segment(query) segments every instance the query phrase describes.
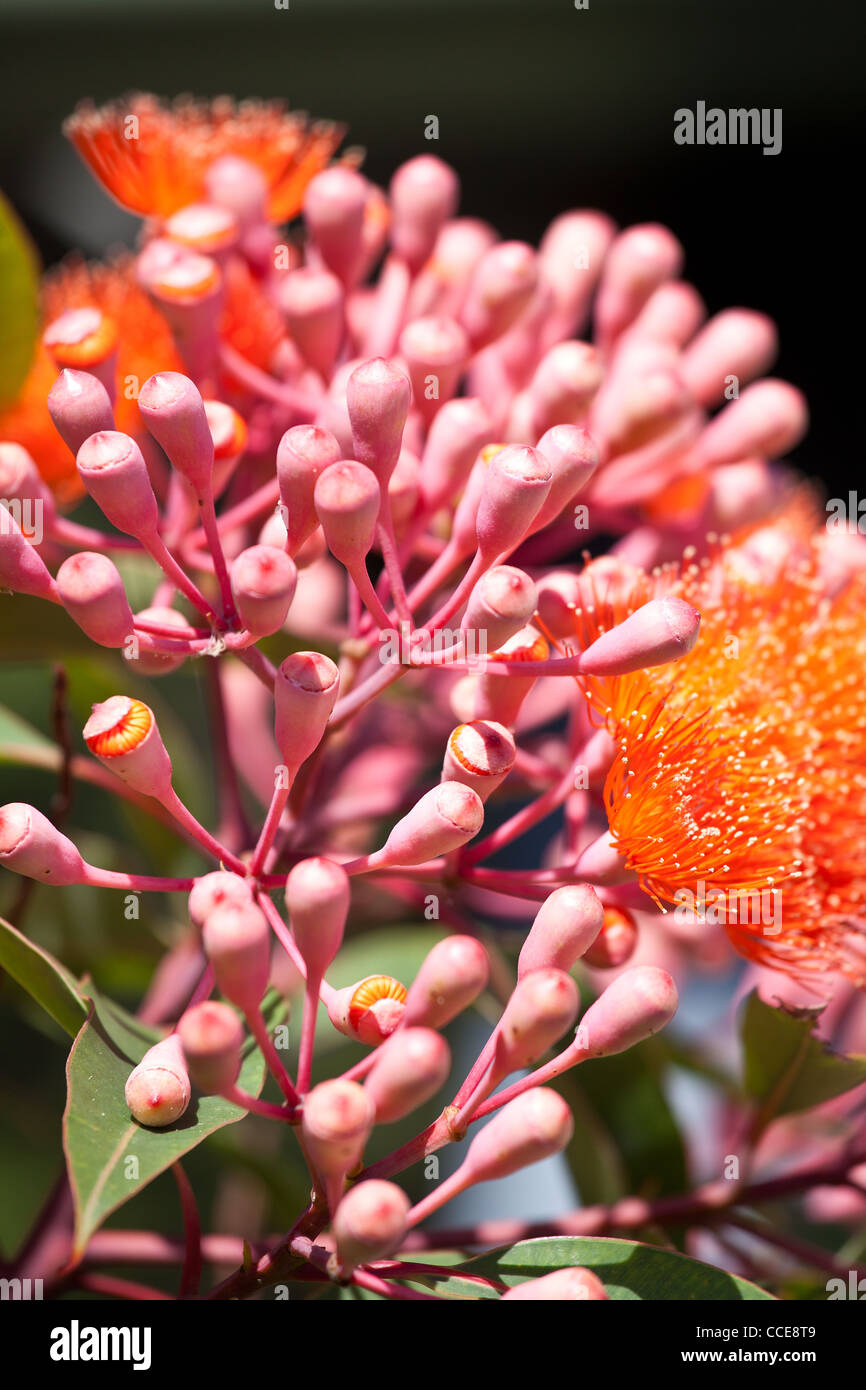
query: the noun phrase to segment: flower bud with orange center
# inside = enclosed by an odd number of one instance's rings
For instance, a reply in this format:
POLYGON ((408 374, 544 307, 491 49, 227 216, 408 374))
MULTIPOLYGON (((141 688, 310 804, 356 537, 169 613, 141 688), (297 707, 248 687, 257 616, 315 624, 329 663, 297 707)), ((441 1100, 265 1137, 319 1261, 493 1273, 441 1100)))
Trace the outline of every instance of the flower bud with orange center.
POLYGON ((218 260, 224 258, 237 244, 239 231, 237 221, 231 210, 218 204, 202 202, 190 204, 174 213, 165 223, 164 234, 171 240, 177 242, 188 249, 218 260))
POLYGON ((338 1031, 370 1046, 377 1046, 397 1028, 404 1016, 407 991, 401 982, 388 975, 373 975, 334 993, 328 1005, 329 1018, 338 1031))
POLYGON ((42 341, 59 369, 70 369, 86 371, 99 379, 105 387, 111 401, 115 398, 118 336, 116 324, 96 306, 68 309, 48 326, 43 333, 42 341))
POLYGON ((192 1093, 179 1036, 175 1032, 149 1049, 130 1075, 125 1085, 125 1100, 132 1116, 141 1125, 154 1128, 164 1128, 174 1123, 184 1115, 192 1093))
POLYGON ((222 271, 214 259, 174 243, 175 257, 162 252, 147 260, 148 247, 139 259, 139 276, 171 327, 178 349, 191 375, 199 379, 211 372, 216 364, 219 323, 223 305, 224 291, 222 271))
POLYGON ((239 1018, 232 1008, 220 1002, 207 1000, 200 1003, 187 1010, 179 1021, 177 1029, 190 1079, 203 1093, 214 1094, 226 1090, 236 1083, 240 1069, 244 1032, 239 1018))
POLYGON ((470 787, 485 801, 501 784, 513 766, 516 754, 514 739, 510 731, 502 725, 491 721, 478 720, 460 725, 452 731, 447 744, 442 773, 442 781, 454 781, 470 787))
POLYGON ((622 967, 632 955, 636 946, 638 934, 635 920, 632 914, 621 908, 613 906, 605 906, 601 930, 593 943, 584 954, 584 959, 589 966, 605 969, 622 967))
MULTIPOLYGON (((530 674, 501 676, 480 674, 474 692, 474 718, 493 719, 513 729, 524 701, 535 684, 536 677, 530 674)), ((528 626, 520 630, 497 651, 490 654, 491 660, 507 660, 514 663, 525 663, 530 673, 533 663, 547 660, 550 654, 547 640, 534 627, 528 626)))
POLYGON ((161 798, 171 790, 172 765, 158 729, 152 710, 139 700, 124 696, 112 696, 105 702, 92 706, 93 711, 83 730, 83 737, 89 749, 107 767, 134 789, 146 795, 161 798))
POLYGON ((212 484, 214 497, 218 498, 224 490, 247 446, 248 432, 245 420, 233 407, 221 401, 206 399, 204 403, 205 413, 214 448, 214 460, 212 484))

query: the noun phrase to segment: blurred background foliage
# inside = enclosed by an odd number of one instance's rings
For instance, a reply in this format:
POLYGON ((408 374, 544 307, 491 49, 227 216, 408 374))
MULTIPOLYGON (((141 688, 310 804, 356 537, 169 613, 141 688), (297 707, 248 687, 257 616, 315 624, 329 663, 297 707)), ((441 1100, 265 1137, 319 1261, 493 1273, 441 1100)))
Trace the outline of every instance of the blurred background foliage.
MULTIPOLYGON (((687 272, 713 311, 731 304, 754 305, 777 319, 783 346, 777 371, 807 391, 814 424, 795 461, 833 492, 850 486, 847 400, 859 399, 860 355, 843 351, 863 256, 848 189, 859 163, 863 108, 861 5, 794 0, 592 0, 585 11, 564 0, 297 0, 281 11, 269 0, 151 0, 146 6, 99 0, 0 0, 0 185, 28 227, 46 265, 77 247, 92 255, 135 236, 137 225, 100 192, 60 134, 60 122, 83 95, 102 101, 130 89, 287 98, 293 106, 347 122, 349 142, 366 147, 365 172, 383 184, 400 161, 428 148, 455 165, 463 182, 462 212, 487 218, 506 236, 537 241, 549 219, 570 206, 599 206, 623 222, 658 220, 670 225, 687 246, 687 272), (755 148, 681 148, 673 143, 673 112, 702 98, 710 105, 783 108, 783 152, 773 159, 755 148), (439 117, 439 142, 424 141, 426 116, 439 117)), ((176 767, 178 789, 195 813, 212 823, 213 793, 200 662, 137 692, 116 655, 96 652, 61 611, 18 596, 0 602, 0 801, 27 800, 50 812, 59 792, 52 748, 52 663, 64 663, 73 752, 83 752, 79 731, 92 703, 124 688, 153 702, 176 767)), ((662 1082, 673 1064, 693 1068, 695 1059, 659 1040, 561 1083, 580 1121, 568 1161, 584 1201, 681 1190, 687 1178, 684 1144, 662 1082)), ((64 1103, 63 1034, 7 976, 0 988, 0 1257, 14 1252, 60 1169, 60 1119, 64 1103)), ((142 898, 141 920, 125 919, 122 893, 36 888, 24 898, 20 882, 2 875, 0 907, 78 975, 89 969, 99 988, 134 1010, 161 956, 184 932, 182 902, 152 895, 142 898)), ((286 1135, 254 1118, 219 1132, 186 1161, 208 1231, 280 1230, 305 1200, 306 1182, 286 1135)), ((99 788, 78 781, 67 822, 86 857, 108 868, 179 874, 199 868, 201 860, 156 821, 99 788)), ((395 928, 362 913, 361 934, 338 964, 336 985, 382 969, 410 978, 431 940, 431 927, 395 928)), ((108 1223, 178 1232, 181 1221, 173 1181, 164 1175, 108 1223)), ((339 1044, 322 1062, 347 1064, 355 1049, 339 1044)), ((398 1143, 411 1132, 412 1120, 389 1136, 398 1143)))

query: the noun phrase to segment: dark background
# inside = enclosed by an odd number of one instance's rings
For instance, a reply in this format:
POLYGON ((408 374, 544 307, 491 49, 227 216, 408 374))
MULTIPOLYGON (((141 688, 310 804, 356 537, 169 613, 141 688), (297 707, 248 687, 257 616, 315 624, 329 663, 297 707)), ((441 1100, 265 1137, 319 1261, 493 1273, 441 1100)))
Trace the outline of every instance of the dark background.
POLYGON ((108 205, 59 136, 59 123, 81 95, 104 99, 129 89, 286 98, 295 106, 348 123, 350 141, 368 148, 366 172, 384 183, 399 160, 430 148, 455 165, 464 183, 463 211, 490 219, 505 235, 537 240, 552 215, 571 206, 599 206, 623 222, 658 219, 670 225, 687 246, 687 272, 713 309, 741 303, 768 311, 780 325, 783 352, 777 370, 807 390, 814 423, 795 460, 834 487, 851 486, 850 403, 860 398, 859 362, 846 349, 847 331, 857 311, 862 265, 861 215, 853 213, 861 171, 863 5, 853 0, 593 0, 580 12, 571 0, 296 0, 278 11, 271 0, 152 0, 148 4, 101 0, 0 0, 4 40, 0 65, 0 183, 23 211, 48 262, 76 244, 96 252, 108 241, 131 238, 135 224, 108 205), (783 108, 782 154, 764 157, 759 147, 679 147, 673 143, 673 112, 700 99, 715 105, 783 108), (423 140, 424 118, 432 113, 440 119, 439 144, 423 140))

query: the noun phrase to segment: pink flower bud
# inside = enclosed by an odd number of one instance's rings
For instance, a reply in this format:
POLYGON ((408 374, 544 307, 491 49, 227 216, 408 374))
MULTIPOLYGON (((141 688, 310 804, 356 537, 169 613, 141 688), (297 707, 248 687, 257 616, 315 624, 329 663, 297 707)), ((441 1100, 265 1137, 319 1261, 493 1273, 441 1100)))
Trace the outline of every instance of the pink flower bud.
POLYGON ((86 867, 77 847, 35 808, 24 803, 8 803, 0 808, 0 864, 11 871, 41 881, 63 886, 85 882, 86 867))
MULTIPOLYGON (((7 501, 17 500, 23 502, 38 503, 49 524, 54 518, 55 510, 50 492, 43 482, 35 463, 28 451, 19 444, 11 441, 1 441, 0 446, 0 497, 7 501)), ((29 528, 25 526, 23 531, 27 532, 29 528)))
POLYGON ((607 906, 604 910, 604 918, 601 930, 593 943, 584 954, 584 961, 592 967, 602 969, 619 968, 632 956, 637 942, 637 928, 633 915, 617 907, 607 906))
POLYGON ((334 556, 350 569, 362 564, 373 543, 380 506, 380 486, 375 474, 366 466, 351 459, 331 465, 317 481, 314 496, 315 508, 329 549, 334 556))
POLYGON ((595 1301, 608 1300, 604 1285, 592 1271, 579 1267, 554 1270, 549 1274, 525 1281, 512 1287, 501 1297, 500 1301, 595 1301))
POLYGON ((449 737, 443 764, 442 781, 458 782, 475 790, 483 802, 499 787, 513 766, 516 754, 514 739, 508 728, 494 722, 480 720, 458 725, 449 737))
POLYGON ((469 344, 465 332, 455 320, 444 317, 426 317, 413 320, 402 332, 399 343, 399 350, 408 367, 414 402, 425 420, 431 420, 442 404, 454 395, 469 354, 469 344))
POLYGON ((304 267, 290 273, 283 278, 279 287, 279 304, 294 343, 306 362, 326 380, 330 379, 344 335, 344 298, 342 284, 338 278, 326 271, 304 267))
POLYGON ((552 470, 552 481, 550 491, 533 523, 533 528, 536 532, 554 521, 585 485, 593 474, 599 462, 599 450, 593 438, 580 425, 558 424, 546 432, 539 440, 537 448, 552 470))
POLYGON ((11 512, 0 504, 0 588, 56 601, 58 595, 56 584, 35 547, 28 541, 11 512))
POLYGON ((702 468, 709 468, 754 456, 776 458, 788 453, 802 438, 808 427, 808 409, 802 393, 788 383, 773 379, 765 379, 751 385, 714 417, 704 430, 695 449, 695 458, 702 468))
POLYGON ((344 869, 335 862, 323 857, 305 859, 294 866, 286 882, 285 899, 290 918, 292 934, 311 976, 320 980, 340 949, 351 897, 350 881, 344 869))
POLYGON ((587 1057, 604 1057, 624 1051, 660 1031, 675 1015, 678 1003, 677 989, 672 977, 662 968, 639 965, 617 976, 584 1015, 576 1032, 575 1045, 587 1057))
POLYGON ((258 1006, 267 988, 270 966, 271 933, 267 920, 254 901, 243 903, 227 901, 213 909, 202 925, 202 941, 205 952, 215 971, 217 984, 224 996, 244 1012, 250 1012, 258 1006))
POLYGON ((189 915, 194 924, 201 928, 208 917, 219 908, 228 905, 246 906, 253 901, 252 890, 248 881, 236 874, 223 870, 209 873, 197 879, 189 895, 188 904, 189 915))
POLYGON ((561 1151, 571 1139, 574 1127, 572 1116, 567 1104, 555 1091, 539 1087, 528 1090, 504 1106, 472 1140, 464 1162, 458 1172, 463 1175, 463 1186, 505 1177, 529 1165, 543 1160, 561 1151))
POLYGON ((388 484, 388 498, 395 530, 398 536, 405 528, 415 513, 420 492, 420 483, 421 463, 418 455, 403 445, 388 484))
POLYGON ((493 719, 512 729, 516 723, 522 705, 537 679, 531 672, 533 663, 549 659, 549 646, 545 638, 533 627, 525 627, 520 630, 491 655, 493 659, 507 659, 513 662, 526 663, 528 674, 500 676, 480 674, 474 693, 474 718, 493 719))
POLYGON ((278 669, 275 687, 275 736, 281 755, 290 771, 294 772, 313 752, 321 740, 339 692, 339 670, 330 658, 315 651, 295 652, 284 660, 278 669))
POLYGON ((127 598, 122 578, 116 566, 107 556, 94 552, 82 552, 69 557, 61 566, 57 575, 57 586, 62 603, 72 618, 94 642, 107 647, 121 648, 133 632, 134 620, 127 598))
POLYGON ((706 315, 706 307, 694 287, 684 281, 673 281, 663 284, 653 292, 632 324, 622 342, 639 337, 663 344, 671 344, 682 349, 700 329, 706 315))
POLYGON ((745 309, 730 309, 715 315, 685 348, 680 367, 681 379, 699 404, 710 408, 724 399, 726 386, 731 375, 736 377, 740 388, 769 369, 778 352, 778 335, 773 321, 765 315, 745 309))
POLYGON ((349 1080, 334 1079, 323 1082, 314 1088, 305 1096, 301 1132, 305 1149, 316 1171, 325 1178, 330 1209, 333 1216, 340 1202, 345 1176, 359 1163, 374 1120, 374 1109, 372 1101, 361 1086, 349 1080))
POLYGON ((389 975, 373 975, 335 992, 328 1004, 328 1012, 331 1023, 340 1032, 369 1046, 377 1046, 401 1024, 405 1011, 406 990, 400 981, 389 975))
POLYGON ((309 425, 299 425, 290 429, 283 435, 277 450, 276 465, 282 506, 285 510, 283 518, 287 529, 289 553, 293 555, 315 530, 318 524, 314 503, 314 491, 317 479, 323 470, 341 458, 340 445, 330 431, 309 425))
POLYGON ((363 363, 353 371, 347 383, 346 398, 354 445, 354 457, 374 471, 381 487, 386 484, 398 460, 404 428, 411 399, 411 386, 405 374, 380 356, 363 363))
POLYGON ((359 1264, 381 1259, 395 1252, 399 1247, 405 1234, 410 1203, 404 1192, 393 1183, 372 1179, 357 1184, 350 1189, 342 1200, 334 1217, 332 1228, 336 1243, 337 1254, 343 1273, 348 1274, 359 1264))
POLYGON ((542 905, 520 952, 518 963, 518 978, 522 978, 530 972, 550 967, 567 972, 592 945, 603 925, 604 910, 601 902, 592 888, 583 884, 573 884, 554 890, 542 905))
POLYGON ((453 169, 435 156, 421 154, 398 167, 390 183, 389 194, 392 217, 390 240, 395 253, 407 262, 413 271, 417 271, 431 255, 442 225, 455 213, 459 196, 459 181, 453 169))
POLYGON ((486 652, 499 651, 505 643, 528 623, 536 609, 536 586, 525 572, 512 566, 500 565, 489 569, 472 589, 461 626, 464 632, 484 635, 486 652))
POLYGON ((241 415, 231 406, 219 400, 204 400, 204 407, 208 425, 214 447, 213 495, 218 498, 226 486, 238 462, 246 449, 248 434, 246 423, 241 415))
POLYGON ((527 446, 510 446, 499 451, 492 460, 486 473, 478 506, 476 528, 479 552, 486 564, 492 564, 499 557, 515 548, 525 536, 550 493, 553 475, 551 466, 538 451, 527 446))
POLYGON ((204 1001, 187 1010, 179 1021, 177 1029, 191 1081, 202 1091, 209 1094, 219 1093, 235 1085, 240 1069, 244 1032, 238 1016, 229 1006, 216 1001, 204 1001))
POLYGON ((654 290, 665 281, 680 275, 684 257, 682 246, 668 229, 656 224, 644 224, 631 227, 616 238, 607 255, 595 307, 596 336, 600 346, 606 350, 621 332, 631 323, 654 290))
POLYGON ((606 215, 590 210, 574 210, 563 213, 552 221, 541 240, 539 251, 539 270, 543 283, 553 294, 561 337, 567 337, 582 328, 594 287, 600 275, 605 256, 615 234, 615 226, 606 215))
POLYGON ((230 210, 240 225, 244 227, 263 219, 267 194, 267 183, 263 173, 254 163, 234 155, 223 155, 208 166, 204 178, 205 187, 209 201, 230 210))
POLYGON ((244 627, 257 638, 275 633, 283 626, 293 599, 297 582, 297 570, 293 561, 282 551, 268 545, 255 545, 241 552, 231 564, 231 584, 237 610, 244 627))
POLYGON ((474 790, 457 782, 450 781, 441 783, 423 795, 411 810, 393 827, 384 847, 372 857, 377 865, 410 865, 419 864, 462 846, 477 834, 483 824, 484 814, 482 801, 474 790))
POLYGON ((191 1088, 178 1035, 174 1033, 151 1047, 129 1076, 125 1088, 125 1100, 132 1116, 139 1124, 154 1128, 164 1128, 174 1123, 183 1116, 189 1104, 191 1088))
POLYGON ((404 1020, 405 1026, 425 1025, 431 1028, 441 1029, 474 1001, 485 987, 489 978, 490 966, 488 955, 481 943, 471 936, 451 935, 436 943, 430 950, 408 992, 404 1020))
POLYGON ((115 696, 92 707, 92 713, 83 730, 83 737, 89 749, 106 766, 136 790, 146 795, 161 798, 171 790, 172 765, 151 709, 141 701, 124 696, 115 696))
POLYGON ((159 517, 157 503, 144 458, 138 446, 130 436, 111 430, 104 430, 90 436, 80 447, 76 460, 80 477, 90 495, 111 523, 118 529, 142 541, 149 540, 157 533, 159 517))
POLYGON ((552 427, 579 423, 585 419, 592 401, 604 378, 604 369, 601 355, 597 349, 588 344, 576 341, 563 341, 550 348, 538 365, 527 389, 528 421, 531 438, 552 427))
POLYGON ((199 379, 213 371, 217 354, 219 322, 223 303, 223 276, 217 261, 164 239, 148 244, 138 261, 138 276, 169 323, 179 351, 191 375, 199 379), (167 241, 172 253, 164 249, 162 241, 167 241))
POLYGON ((488 414, 480 400, 473 398, 460 398, 445 403, 435 416, 429 430, 423 456, 423 465, 420 482, 426 505, 432 510, 436 510, 450 500, 467 479, 480 449, 489 439, 492 427, 488 414))
POLYGON ((50 324, 43 333, 42 342, 53 358, 59 370, 69 369, 86 371, 99 379, 105 387, 110 399, 114 397, 117 356, 117 330, 115 322, 94 305, 68 309, 50 324))
POLYGON ((538 616, 545 630, 553 638, 560 640, 575 640, 575 610, 582 606, 585 598, 577 575, 569 571, 551 571, 542 577, 538 584, 537 605, 538 616))
MULTIPOLYGON (((176 670, 188 659, 188 649, 186 643, 178 641, 176 654, 166 651, 156 652, 140 649, 135 657, 125 654, 136 674, 152 677, 167 675, 176 670)), ((182 628, 187 628, 187 622, 183 615, 175 609, 158 606, 140 610, 135 616, 135 622, 151 622, 162 626, 182 628)))
POLYGON ((347 286, 351 286, 357 277, 363 262, 364 251, 362 237, 365 208, 368 196, 368 188, 363 176, 346 167, 334 166, 316 175, 307 186, 303 204, 303 215, 309 235, 326 266, 347 286))
POLYGON ((580 656, 580 670, 587 675, 618 675, 671 662, 690 651, 697 640, 700 626, 700 614, 683 600, 671 595, 652 600, 638 609, 622 622, 599 637, 580 656))
POLYGON ((188 377, 176 372, 160 372, 150 377, 141 388, 138 401, 139 410, 152 436, 156 439, 177 472, 187 479, 200 502, 209 493, 212 485, 214 458, 214 444, 202 398, 196 386, 188 377))
POLYGON ((532 247, 522 242, 512 241, 495 244, 482 258, 471 280, 461 315, 461 322, 469 336, 474 353, 500 337, 512 326, 529 303, 535 292, 538 278, 537 257, 532 247))
POLYGON ((403 1027, 391 1037, 378 1053, 376 1062, 366 1082, 366 1090, 376 1108, 376 1123, 394 1123, 422 1105, 440 1089, 449 1074, 451 1063, 450 1049, 440 1034, 428 1028, 403 1027))
POLYGON ((571 976, 557 968, 538 968, 521 975, 495 1031, 496 1042, 492 1065, 484 1081, 483 1094, 489 1094, 502 1079, 513 1071, 528 1067, 550 1048, 576 1020, 579 1004, 578 988, 571 976))

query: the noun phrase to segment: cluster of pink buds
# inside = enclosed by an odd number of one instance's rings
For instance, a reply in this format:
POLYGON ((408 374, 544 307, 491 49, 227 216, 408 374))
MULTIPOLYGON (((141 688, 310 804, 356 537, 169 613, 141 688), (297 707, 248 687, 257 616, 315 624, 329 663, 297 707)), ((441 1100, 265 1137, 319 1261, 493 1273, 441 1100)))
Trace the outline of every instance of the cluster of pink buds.
MULTIPOLYGON (((279 1277, 280 1264, 392 1296, 409 1296, 401 1254, 419 1225, 457 1194, 562 1152, 574 1131, 569 1106, 547 1083, 573 1067, 629 1049, 666 1026, 677 1008, 677 989, 667 969, 632 960, 649 900, 607 819, 611 768, 622 747, 601 698, 639 674, 676 666, 696 645, 702 617, 688 598, 643 574, 706 535, 761 520, 778 498, 774 461, 796 444, 807 423, 802 397, 791 385, 761 377, 775 356, 775 329, 762 315, 737 308, 706 319, 700 296, 682 277, 683 248, 664 226, 616 227, 595 210, 563 213, 534 249, 458 212, 458 177, 443 161, 425 154, 400 167, 385 194, 348 162, 324 168, 305 187, 302 232, 289 240, 273 220, 259 168, 239 157, 216 159, 196 202, 147 221, 131 275, 169 331, 174 357, 138 385, 136 411, 117 429, 123 329, 99 303, 72 308, 46 326, 43 343, 60 369, 47 405, 78 480, 111 529, 88 528, 58 511, 33 459, 14 441, 0 444, 0 494, 41 507, 45 533, 38 538, 0 511, 0 586, 56 604, 96 644, 118 652, 116 691, 94 706, 82 738, 106 785, 169 823, 206 865, 186 878, 121 872, 93 866, 37 808, 17 802, 0 808, 0 865, 44 883, 186 894, 200 980, 178 984, 165 1035, 130 1073, 125 1098, 133 1118, 151 1130, 177 1125, 197 1089, 291 1128, 309 1171, 312 1198, 280 1249, 230 1277, 222 1294, 248 1293, 279 1277), (187 664, 213 678, 219 804, 203 824, 181 799, 154 710, 140 697, 141 679, 167 677, 187 664), (381 972, 340 988, 329 982, 356 899, 445 919, 449 929, 405 983, 381 972), (455 1075, 445 1027, 479 1000, 500 1014, 475 1062, 455 1075), (276 334, 267 362, 251 360, 225 325, 240 282, 276 334), (393 1177, 471 1133, 463 1163, 414 1205, 393 1177), (302 1000, 292 1054, 277 1047, 261 1006, 270 982, 288 977, 302 1000), (555 814, 563 825, 541 865, 485 864, 555 814), (375 1162, 365 1158, 371 1134, 425 1107, 448 1088, 416 1137, 375 1162), (368 1049, 344 1074, 312 1083, 322 1027, 368 1049), (282 1096, 261 1100, 238 1082, 250 1034, 282 1096), (511 966, 484 924, 501 912, 519 920, 536 913, 511 966), (150 556, 156 578, 149 606, 134 612, 124 568, 129 555, 150 556), (576 565, 575 552, 613 535, 612 553, 576 565), (598 995, 581 1014, 578 980, 598 995)), ((511 1289, 505 1298, 596 1299, 606 1296, 594 1274, 575 1267, 511 1289)), ((635 685, 634 705, 652 738, 655 716, 635 685)), ((663 843, 656 817, 646 843, 663 843)))

